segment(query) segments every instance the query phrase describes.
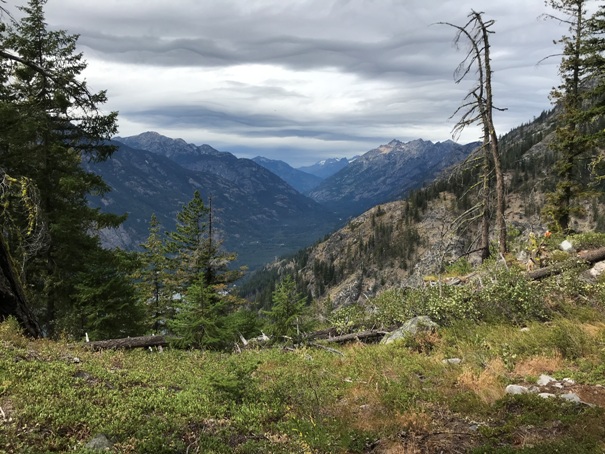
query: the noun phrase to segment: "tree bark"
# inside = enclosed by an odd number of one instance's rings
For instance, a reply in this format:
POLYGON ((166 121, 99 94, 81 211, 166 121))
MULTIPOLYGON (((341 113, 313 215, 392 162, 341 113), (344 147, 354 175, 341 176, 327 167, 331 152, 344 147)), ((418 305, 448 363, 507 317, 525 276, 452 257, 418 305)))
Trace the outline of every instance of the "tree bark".
POLYGON ((7 247, 4 237, 0 233, 0 320, 4 320, 11 316, 15 317, 28 336, 35 337, 42 337, 42 332, 34 314, 30 309, 22 287, 18 272, 15 268, 7 247))
MULTIPOLYGON (((561 265, 554 265, 546 267, 528 273, 529 278, 533 280, 540 280, 553 275, 559 274, 568 268, 561 265)), ((601 248, 589 251, 585 251, 578 253, 578 258, 582 261, 586 262, 587 265, 591 265, 600 261, 605 260, 605 248, 601 248)))
POLYGON ((155 336, 145 336, 105 340, 86 343, 85 345, 93 350, 114 349, 127 349, 142 348, 162 346, 163 347, 168 345, 168 341, 165 336, 159 335, 155 336))
POLYGON ((348 334, 324 339, 325 342, 332 343, 345 343, 351 341, 377 341, 383 338, 389 331, 375 330, 369 330, 361 332, 348 334))

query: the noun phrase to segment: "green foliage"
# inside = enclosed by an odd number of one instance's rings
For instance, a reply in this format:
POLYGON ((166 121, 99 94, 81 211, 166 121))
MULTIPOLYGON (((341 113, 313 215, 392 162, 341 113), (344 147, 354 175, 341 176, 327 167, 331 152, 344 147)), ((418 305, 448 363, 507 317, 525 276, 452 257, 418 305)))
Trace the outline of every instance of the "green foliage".
POLYGON ((153 214, 150 221, 148 238, 141 246, 144 250, 139 255, 139 265, 132 274, 139 301, 144 304, 147 310, 147 317, 149 325, 155 333, 160 333, 166 330, 166 320, 172 316, 172 296, 173 290, 170 285, 170 277, 169 260, 163 235, 157 217, 153 214))
MULTIPOLYGON (((468 274, 473 271, 473 267, 467 259, 463 257, 446 266, 445 271, 446 275, 455 276, 460 276, 468 274)), ((510 234, 510 228, 509 231, 510 234)))
POLYGON ((145 332, 145 309, 141 301, 136 298, 135 290, 128 276, 132 273, 133 268, 138 265, 133 256, 124 252, 99 249, 95 254, 89 256, 81 272, 77 274, 76 295, 76 302, 77 312, 71 312, 60 318, 63 323, 56 325, 60 332, 65 332, 81 339, 87 332, 92 340, 98 340, 141 335, 145 332))
POLYGON ((0 39, 0 47, 31 64, 27 65, 10 59, 3 59, 2 86, 0 93, 0 161, 5 172, 27 189, 16 197, 22 202, 3 205, 3 219, 12 221, 3 225, 10 233, 7 238, 12 252, 23 267, 23 276, 36 310, 42 319, 45 331, 52 336, 59 326, 69 324, 67 320, 78 316, 75 302, 79 299, 77 287, 83 266, 89 255, 96 255, 100 247, 96 232, 101 228, 118 225, 123 219, 117 216, 103 214, 87 205, 87 194, 103 194, 108 188, 101 178, 84 170, 82 162, 87 159, 100 161, 110 156, 115 149, 107 140, 117 132, 115 112, 103 114, 100 107, 106 102, 105 92, 91 93, 81 75, 87 66, 82 54, 76 52, 77 37, 60 30, 49 30, 45 21, 43 0, 30 0, 21 10, 20 18, 6 25, 0 39), (36 237, 27 239, 19 232, 36 232, 36 237), (32 230, 32 211, 38 228, 32 230))
POLYGON ((271 309, 264 312, 268 319, 267 330, 276 338, 281 338, 285 336, 298 338, 302 332, 306 331, 308 326, 306 304, 306 298, 301 294, 296 291, 296 285, 291 276, 286 276, 277 286, 272 296, 272 305, 271 309))
POLYGON ((584 233, 575 234, 570 236, 569 239, 573 246, 576 250, 595 249, 605 247, 605 234, 601 233, 593 232, 582 232, 584 233))
POLYGON ((556 138, 550 146, 558 156, 554 168, 558 178, 555 189, 547 195, 547 202, 543 209, 543 215, 550 221, 549 229, 568 233, 572 217, 584 215, 584 208, 580 202, 593 194, 586 183, 589 176, 584 172, 582 161, 586 159, 593 160, 595 147, 602 138, 601 128, 594 128, 593 124, 604 115, 604 106, 598 99, 602 97, 605 86, 600 76, 603 67, 602 52, 605 47, 602 41, 603 23, 596 19, 597 15, 590 18, 586 0, 551 0, 548 4, 564 17, 571 36, 563 36, 558 42, 563 48, 559 71, 562 83, 551 91, 551 98, 561 108, 557 119, 556 138))

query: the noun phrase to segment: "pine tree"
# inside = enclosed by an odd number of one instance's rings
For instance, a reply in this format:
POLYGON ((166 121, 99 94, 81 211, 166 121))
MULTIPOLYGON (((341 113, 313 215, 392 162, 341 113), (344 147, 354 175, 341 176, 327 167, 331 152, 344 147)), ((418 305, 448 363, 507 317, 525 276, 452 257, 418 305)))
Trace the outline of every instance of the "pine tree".
POLYGON ((173 272, 173 288, 175 292, 185 292, 207 269, 209 260, 208 245, 208 217, 209 209, 205 206, 200 194, 196 189, 192 198, 177 215, 177 222, 175 230, 168 233, 167 250, 171 257, 173 272))
POLYGON ((172 297, 170 289, 167 284, 170 279, 169 274, 169 263, 164 239, 160 225, 154 212, 150 220, 149 233, 146 242, 140 245, 144 249, 139 255, 139 266, 133 274, 136 285, 139 300, 146 304, 149 323, 154 333, 164 332, 166 320, 171 316, 171 305, 172 297))
POLYGON ((591 44, 591 33, 587 8, 588 0, 550 0, 550 6, 564 15, 564 18, 548 16, 568 25, 570 35, 562 37, 559 42, 563 47, 563 55, 559 68, 562 83, 551 92, 551 98, 558 106, 560 111, 557 118, 556 139, 551 144, 558 157, 554 169, 558 178, 555 190, 547 195, 547 202, 542 213, 550 222, 550 229, 565 232, 569 231, 572 217, 583 213, 581 200, 590 195, 584 180, 582 182, 581 161, 594 150, 596 137, 590 127, 592 115, 587 107, 593 102, 594 91, 584 85, 595 72, 595 49, 591 44))
POLYGON ((83 265, 83 269, 77 274, 76 294, 75 301, 77 310, 70 312, 70 316, 61 318, 58 327, 61 331, 68 332, 77 338, 81 338, 87 332, 92 340, 99 340, 141 335, 145 333, 145 308, 137 296, 133 285, 129 277, 137 263, 136 259, 132 253, 119 252, 102 249, 97 249, 87 260, 83 265))
POLYGON ((199 348, 203 347, 216 349, 224 348, 234 341, 235 331, 239 328, 231 322, 247 324, 246 317, 234 318, 233 314, 242 306, 241 300, 231 295, 226 286, 240 277, 242 272, 235 270, 229 270, 228 266, 235 256, 220 250, 220 243, 213 236, 211 210, 204 204, 199 191, 195 191, 192 200, 187 203, 177 215, 176 231, 168 232, 167 250, 171 265, 171 281, 168 288, 177 298, 174 304, 174 318, 168 321, 168 327, 177 338, 174 343, 178 346, 199 348))
MULTIPOLYGON (((74 302, 77 298, 77 280, 84 263, 101 247, 94 233, 99 228, 118 225, 122 218, 103 214, 87 205, 86 195, 93 193, 100 194, 108 189, 100 177, 84 171, 81 164, 84 159, 103 160, 113 154, 114 148, 105 141, 116 132, 116 113, 102 114, 98 107, 107 101, 105 92, 91 93, 79 78, 86 65, 81 53, 76 53, 77 36, 68 34, 64 31, 49 31, 46 26, 43 8, 46 0, 30 0, 27 6, 20 8, 24 16, 19 21, 9 25, 1 36, 0 48, 5 54, 9 51, 15 58, 2 58, 1 74, 4 82, 0 91, 0 118, 5 121, 0 126, 0 161, 7 173, 17 178, 25 178, 34 183, 40 194, 39 207, 41 220, 47 233, 44 246, 24 264, 25 278, 42 315, 46 333, 52 335, 56 333, 55 325, 63 318, 71 318, 76 309, 74 302)), ((10 244, 11 250, 19 251, 20 245, 10 244)))
POLYGON ((287 276, 278 284, 272 295, 272 306, 270 310, 264 312, 269 319, 268 330, 273 336, 277 338, 285 336, 296 337, 307 328, 305 321, 306 309, 306 297, 296 291, 296 284, 291 276, 287 276))

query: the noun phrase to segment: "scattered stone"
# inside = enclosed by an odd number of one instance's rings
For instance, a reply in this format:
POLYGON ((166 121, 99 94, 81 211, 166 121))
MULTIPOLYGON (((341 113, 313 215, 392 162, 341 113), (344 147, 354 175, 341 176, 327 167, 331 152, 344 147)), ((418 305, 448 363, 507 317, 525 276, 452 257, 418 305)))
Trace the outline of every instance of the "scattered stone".
POLYGON ((442 360, 442 363, 445 364, 450 364, 457 365, 461 363, 462 361, 462 359, 458 358, 448 358, 450 359, 446 359, 442 360))
POLYGON ((529 392, 529 390, 527 387, 519 385, 508 385, 505 390, 506 394, 510 394, 514 395, 521 394, 525 394, 529 392))
POLYGON ((397 330, 385 335, 380 344, 388 344, 407 337, 416 335, 420 331, 432 331, 438 328, 440 326, 434 322, 427 316, 419 316, 408 320, 397 330))
POLYGON ((561 398, 570 402, 578 403, 582 403, 581 399, 580 398, 577 394, 573 393, 567 393, 565 394, 561 394, 560 396, 561 398))
POLYGON ((529 332, 530 330, 530 328, 526 327, 524 327, 519 330, 522 332, 529 332))
POLYGON ((591 277, 595 278, 595 279, 602 275, 605 271, 605 261, 602 261, 597 263, 587 272, 589 273, 591 277))
POLYGON ((98 434, 90 441, 84 447, 91 450, 100 451, 104 451, 112 449, 113 444, 108 438, 105 434, 98 434))
POLYGON ((522 250, 517 254, 516 258, 518 262, 525 263, 529 260, 529 256, 527 252, 528 251, 522 250))
POLYGON ((568 378, 564 378, 562 381, 564 386, 572 386, 576 384, 575 380, 568 378))
POLYGON ((561 250, 562 250, 565 252, 573 252, 574 250, 572 243, 567 240, 564 240, 559 246, 561 250))
POLYGON ((536 384, 540 386, 546 386, 551 383, 556 381, 553 377, 546 375, 542 374, 537 381, 536 384))
POLYGON ((81 362, 79 358, 78 357, 74 357, 72 360, 74 364, 79 364, 81 362))
POLYGON ((539 396, 546 399, 547 398, 553 398, 557 396, 555 394, 543 392, 544 393, 539 393, 538 396, 539 396))
POLYGON ((562 389, 564 386, 564 385, 558 382, 554 382, 552 386, 558 388, 558 389, 562 389))

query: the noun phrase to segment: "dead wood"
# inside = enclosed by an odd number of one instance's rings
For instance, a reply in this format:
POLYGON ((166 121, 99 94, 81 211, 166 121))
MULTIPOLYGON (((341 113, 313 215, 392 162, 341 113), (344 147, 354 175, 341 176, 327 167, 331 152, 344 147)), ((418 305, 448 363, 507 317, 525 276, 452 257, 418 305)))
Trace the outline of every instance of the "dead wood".
POLYGON ((168 345, 168 341, 166 337, 162 335, 158 335, 154 336, 145 336, 116 339, 112 339, 99 341, 89 342, 84 345, 93 350, 116 349, 128 349, 141 348, 156 347, 160 346, 163 347, 168 345))
POLYGON ((323 339, 324 342, 333 343, 344 343, 353 341, 375 342, 382 339, 389 332, 381 330, 368 330, 360 332, 348 334, 323 339))
MULTIPOLYGON (((563 263, 549 266, 532 271, 528 273, 528 277, 533 280, 540 280, 553 275, 559 274, 569 268, 563 263)), ((605 247, 593 250, 579 252, 577 256, 579 260, 587 265, 592 265, 597 262, 605 260, 605 247)))

